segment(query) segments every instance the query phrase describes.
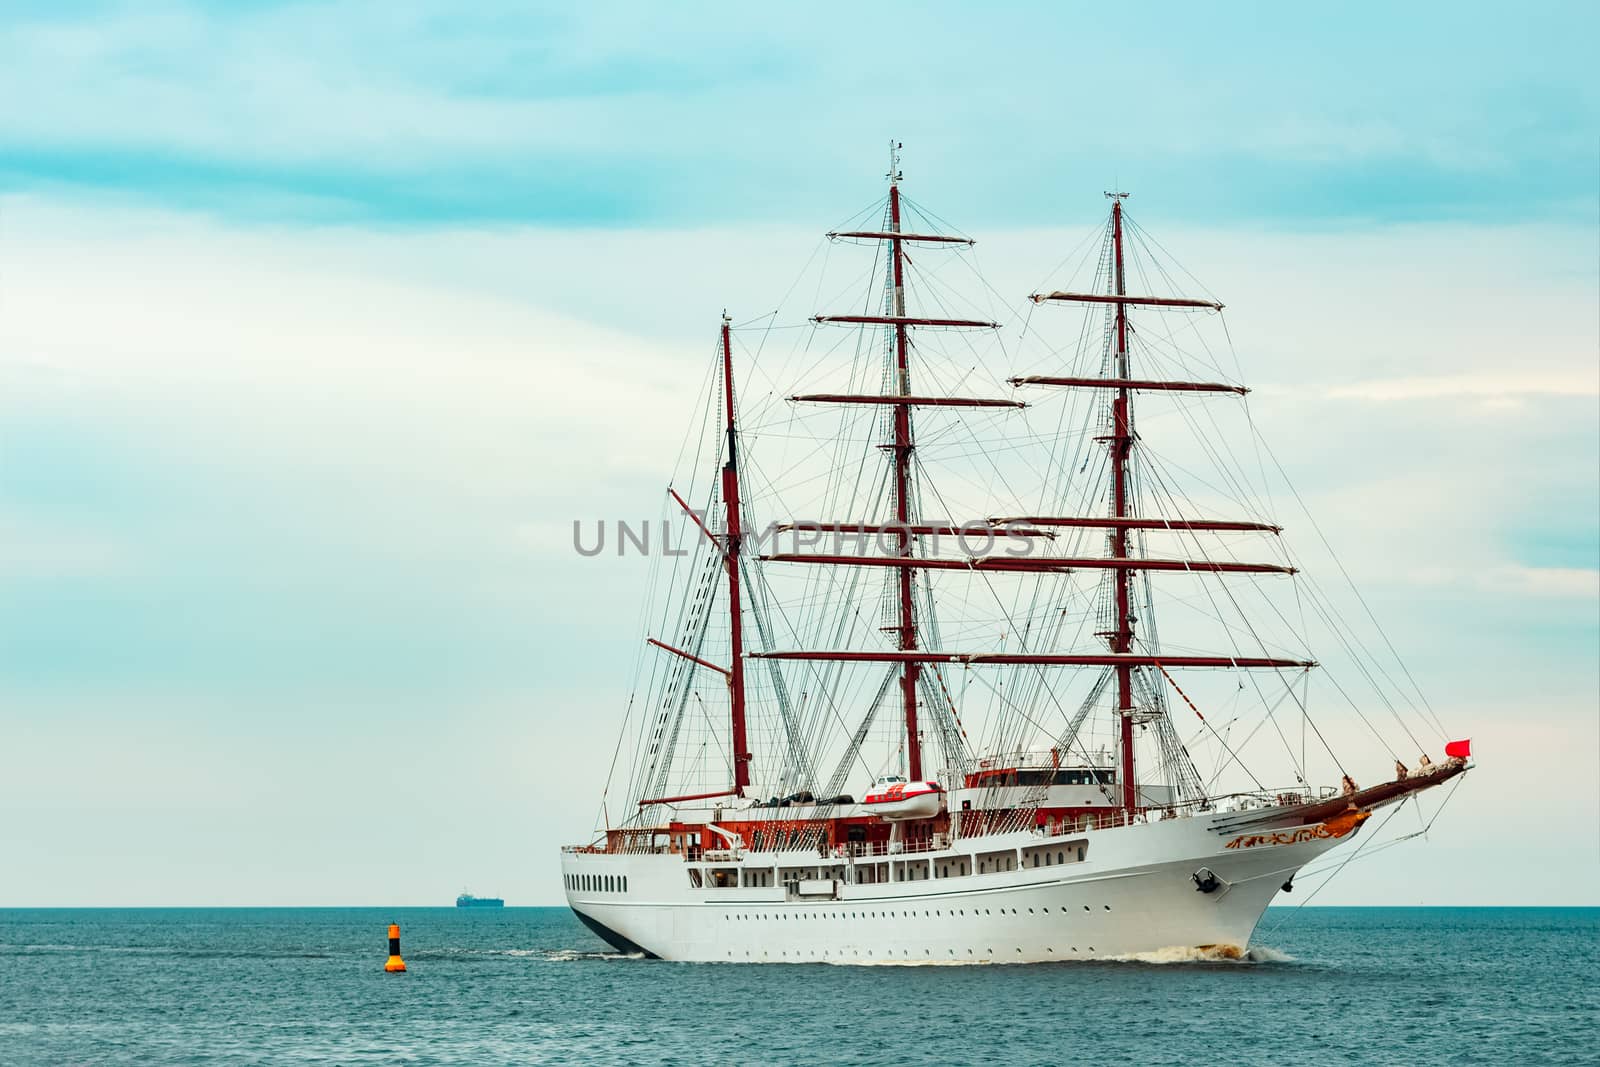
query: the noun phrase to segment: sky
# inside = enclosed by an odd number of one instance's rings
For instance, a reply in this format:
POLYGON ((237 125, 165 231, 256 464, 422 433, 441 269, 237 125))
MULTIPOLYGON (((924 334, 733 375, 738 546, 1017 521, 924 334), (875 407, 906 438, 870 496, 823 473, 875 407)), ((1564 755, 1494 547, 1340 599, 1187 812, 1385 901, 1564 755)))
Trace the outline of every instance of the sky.
POLYGON ((996 290, 1024 294, 1104 215, 1104 189, 1131 190, 1130 211, 1229 305, 1229 327, 1267 436, 1444 722, 1473 737, 1480 765, 1422 838, 1352 866, 1316 898, 1324 904, 1600 904, 1600 84, 1590 54, 1600 23, 1592 5, 1145 5, 1127 12, 1086 5, 813 5, 778 12, 737 5, 23 3, 0 14, 0 905, 445 904, 464 885, 526 905, 560 901, 556 848, 587 839, 627 697, 644 569, 639 561, 574 557, 573 517, 655 515, 724 306, 744 320, 776 307, 825 230, 882 197, 887 140, 902 139, 908 192, 973 235, 996 290))

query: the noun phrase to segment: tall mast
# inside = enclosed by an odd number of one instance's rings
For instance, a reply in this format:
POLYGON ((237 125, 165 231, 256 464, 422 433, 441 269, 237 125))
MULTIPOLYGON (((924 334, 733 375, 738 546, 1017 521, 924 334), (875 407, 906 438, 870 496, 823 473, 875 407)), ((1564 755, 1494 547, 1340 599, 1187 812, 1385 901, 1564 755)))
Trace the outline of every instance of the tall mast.
MULTIPOLYGON (((1013 386, 1042 386, 1096 390, 1112 394, 1105 435, 1112 474, 1110 507, 1103 514, 989 518, 990 525, 1025 523, 1038 527, 1106 529, 1108 553, 1090 557, 983 555, 960 560, 915 555, 912 536, 946 530, 946 523, 917 524, 911 499, 912 407, 989 408, 1026 406, 1015 400, 911 392, 908 327, 994 329, 997 323, 965 319, 916 317, 906 314, 903 244, 972 243, 969 239, 904 231, 899 192, 898 144, 892 144, 888 222, 886 229, 832 232, 830 238, 889 241, 887 314, 814 314, 815 324, 882 325, 894 328, 894 384, 878 393, 809 393, 790 397, 795 402, 891 406, 894 410, 893 443, 881 446, 893 451, 897 536, 893 549, 882 554, 774 553, 759 558, 786 564, 894 568, 898 605, 898 649, 801 649, 753 651, 751 658, 846 663, 887 663, 900 667, 910 773, 922 777, 916 690, 921 665, 1103 667, 1115 672, 1122 809, 1132 812, 1139 804, 1133 725, 1144 720, 1134 700, 1135 672, 1159 669, 1310 669, 1313 661, 1249 654, 1158 655, 1153 647, 1134 652, 1133 573, 1240 574, 1294 574, 1294 567, 1232 560, 1154 558, 1130 552, 1130 534, 1145 530, 1279 533, 1276 524, 1244 520, 1139 515, 1129 466, 1136 438, 1130 401, 1134 392, 1245 394, 1245 387, 1224 382, 1131 377, 1128 310, 1132 306, 1220 311, 1224 305, 1213 299, 1127 292, 1122 192, 1113 192, 1111 278, 1096 292, 1050 291, 1031 295, 1032 302, 1084 303, 1114 307, 1113 329, 1106 346, 1107 364, 1097 376, 1026 375, 1008 379, 1013 386), (919 650, 910 571, 940 569, 1020 574, 1102 569, 1111 571, 1110 592, 1102 594, 1101 609, 1116 616, 1114 625, 1095 633, 1110 646, 1104 653, 1019 653, 1000 650, 931 651, 919 650)), ((853 533, 878 528, 869 523, 838 520, 789 524, 789 528, 853 533)))
MULTIPOLYGON (((891 142, 889 180, 889 224, 892 270, 892 288, 889 314, 895 318, 895 391, 902 397, 911 395, 908 362, 908 333, 903 272, 902 233, 899 182, 898 142, 891 142)), ((910 500, 910 467, 913 444, 909 404, 894 405, 893 451, 898 556, 909 558, 913 555, 910 500)), ((913 782, 922 779, 921 747, 917 722, 917 686, 922 665, 910 660, 904 664, 901 682, 908 758, 908 776, 913 782)), ((916 650, 918 644, 914 616, 912 567, 901 567, 898 574, 899 646, 902 651, 916 650)))
MULTIPOLYGON (((1113 400, 1111 433, 1107 441, 1112 467, 1112 519, 1129 519, 1127 465, 1133 442, 1128 386, 1120 385, 1113 400)), ((1134 757, 1132 666, 1125 662, 1116 667, 1123 807, 1130 811, 1138 805, 1134 757)), ((1131 652, 1133 637, 1130 590, 1132 575, 1128 567, 1116 567, 1112 572, 1115 591, 1116 625, 1110 636, 1111 652, 1124 655, 1131 652)), ((1113 199, 1112 219, 1113 241, 1113 294, 1118 297, 1126 296, 1123 238, 1122 202, 1126 193, 1107 194, 1113 199)), ((1124 383, 1130 379, 1127 339, 1127 303, 1119 300, 1115 306, 1114 342, 1116 379, 1124 383)), ((1119 522, 1110 533, 1112 559, 1128 558, 1128 527, 1119 522)))
POLYGON ((734 782, 734 792, 742 797, 750 783, 749 763, 752 757, 747 745, 744 663, 740 585, 740 552, 742 537, 736 456, 737 442, 735 423, 734 383, 731 346, 731 320, 724 311, 721 330, 726 426, 726 462, 722 469, 722 495, 726 513, 726 536, 725 563, 728 575, 731 661, 728 676, 730 692, 734 782))

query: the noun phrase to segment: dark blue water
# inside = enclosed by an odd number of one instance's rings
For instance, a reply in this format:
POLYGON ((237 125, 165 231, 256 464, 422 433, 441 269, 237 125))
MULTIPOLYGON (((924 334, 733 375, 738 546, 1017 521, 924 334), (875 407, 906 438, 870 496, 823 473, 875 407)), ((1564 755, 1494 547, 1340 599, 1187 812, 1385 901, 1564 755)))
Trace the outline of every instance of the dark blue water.
POLYGON ((281 1063, 900 1064, 1521 1064, 1598 1062, 1600 909, 1314 909, 1269 911, 1262 941, 1287 959, 1236 963, 1077 963, 1019 966, 856 967, 819 965, 684 965, 619 957, 558 909, 230 909, 0 910, 0 1065, 281 1063), (384 975, 386 923, 400 921, 409 974, 384 975))

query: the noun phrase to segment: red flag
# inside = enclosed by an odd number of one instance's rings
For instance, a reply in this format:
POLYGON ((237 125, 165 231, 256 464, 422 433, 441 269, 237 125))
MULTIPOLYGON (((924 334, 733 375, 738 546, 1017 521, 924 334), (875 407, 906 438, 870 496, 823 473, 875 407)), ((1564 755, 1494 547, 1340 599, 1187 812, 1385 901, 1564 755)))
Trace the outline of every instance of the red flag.
POLYGON ((1468 758, 1470 754, 1470 739, 1453 741, 1447 743, 1444 750, 1446 756, 1450 758, 1468 758))

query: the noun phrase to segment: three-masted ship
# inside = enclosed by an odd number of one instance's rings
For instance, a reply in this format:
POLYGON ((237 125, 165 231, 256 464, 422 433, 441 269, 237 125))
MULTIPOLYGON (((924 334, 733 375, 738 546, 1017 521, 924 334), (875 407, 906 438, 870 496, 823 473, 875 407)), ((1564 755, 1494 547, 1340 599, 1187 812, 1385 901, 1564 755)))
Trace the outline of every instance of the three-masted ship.
MULTIPOLYGON (((794 326, 791 359, 762 361, 754 424, 734 380, 759 363, 736 358, 734 325, 724 314, 687 479, 668 490, 665 505, 687 539, 661 546, 636 688, 595 838, 561 854, 566 897, 581 921, 617 949, 675 960, 739 962, 1018 962, 1080 960, 1176 949, 1240 955, 1270 902, 1319 856, 1359 835, 1371 815, 1458 776, 1468 767, 1462 742, 1435 763, 1425 753, 1380 784, 1358 787, 1305 707, 1313 656, 1267 635, 1234 584, 1301 581, 1271 517, 1216 514, 1229 499, 1265 506, 1236 476, 1200 477, 1197 495, 1176 488, 1174 474, 1231 459, 1198 404, 1247 393, 1223 374, 1181 376, 1196 318, 1219 316, 1223 304, 1207 296, 1161 295, 1172 275, 1130 254, 1155 243, 1133 227, 1119 192, 1086 247, 1089 284, 1034 294, 1023 307, 1078 309, 1076 338, 1056 345, 1032 314, 1017 344, 1035 352, 1029 373, 1014 373, 1016 354, 971 344, 1000 325, 957 301, 950 271, 929 262, 974 244, 908 204, 893 151, 887 197, 827 241, 872 251, 862 304, 794 326), (1215 648, 1162 644, 1155 623, 1165 580, 1186 583, 1175 608, 1212 616, 1215 648), (1175 457, 1161 453, 1135 426, 1136 399, 1169 404, 1151 420, 1193 429, 1200 445, 1175 457), (1273 786, 1246 764, 1276 732, 1294 783, 1273 786), (1208 717, 1197 676, 1251 677, 1215 700, 1232 718, 1208 717), (1313 786, 1307 727, 1340 785, 1313 786), (1255 563, 1235 551, 1269 542, 1277 559, 1255 563), (933 469, 940 457, 965 470, 946 484, 933 469), (1255 722, 1238 709, 1248 698, 1265 709, 1255 722), (789 382, 842 376, 796 393, 789 382)), ((1326 619, 1337 610, 1314 588, 1294 595, 1326 619)), ((768 320, 748 331, 763 354, 782 326, 768 320)), ((1361 640, 1338 637, 1344 652, 1366 654, 1361 640)), ((1402 723, 1413 753, 1427 747, 1402 723)))

